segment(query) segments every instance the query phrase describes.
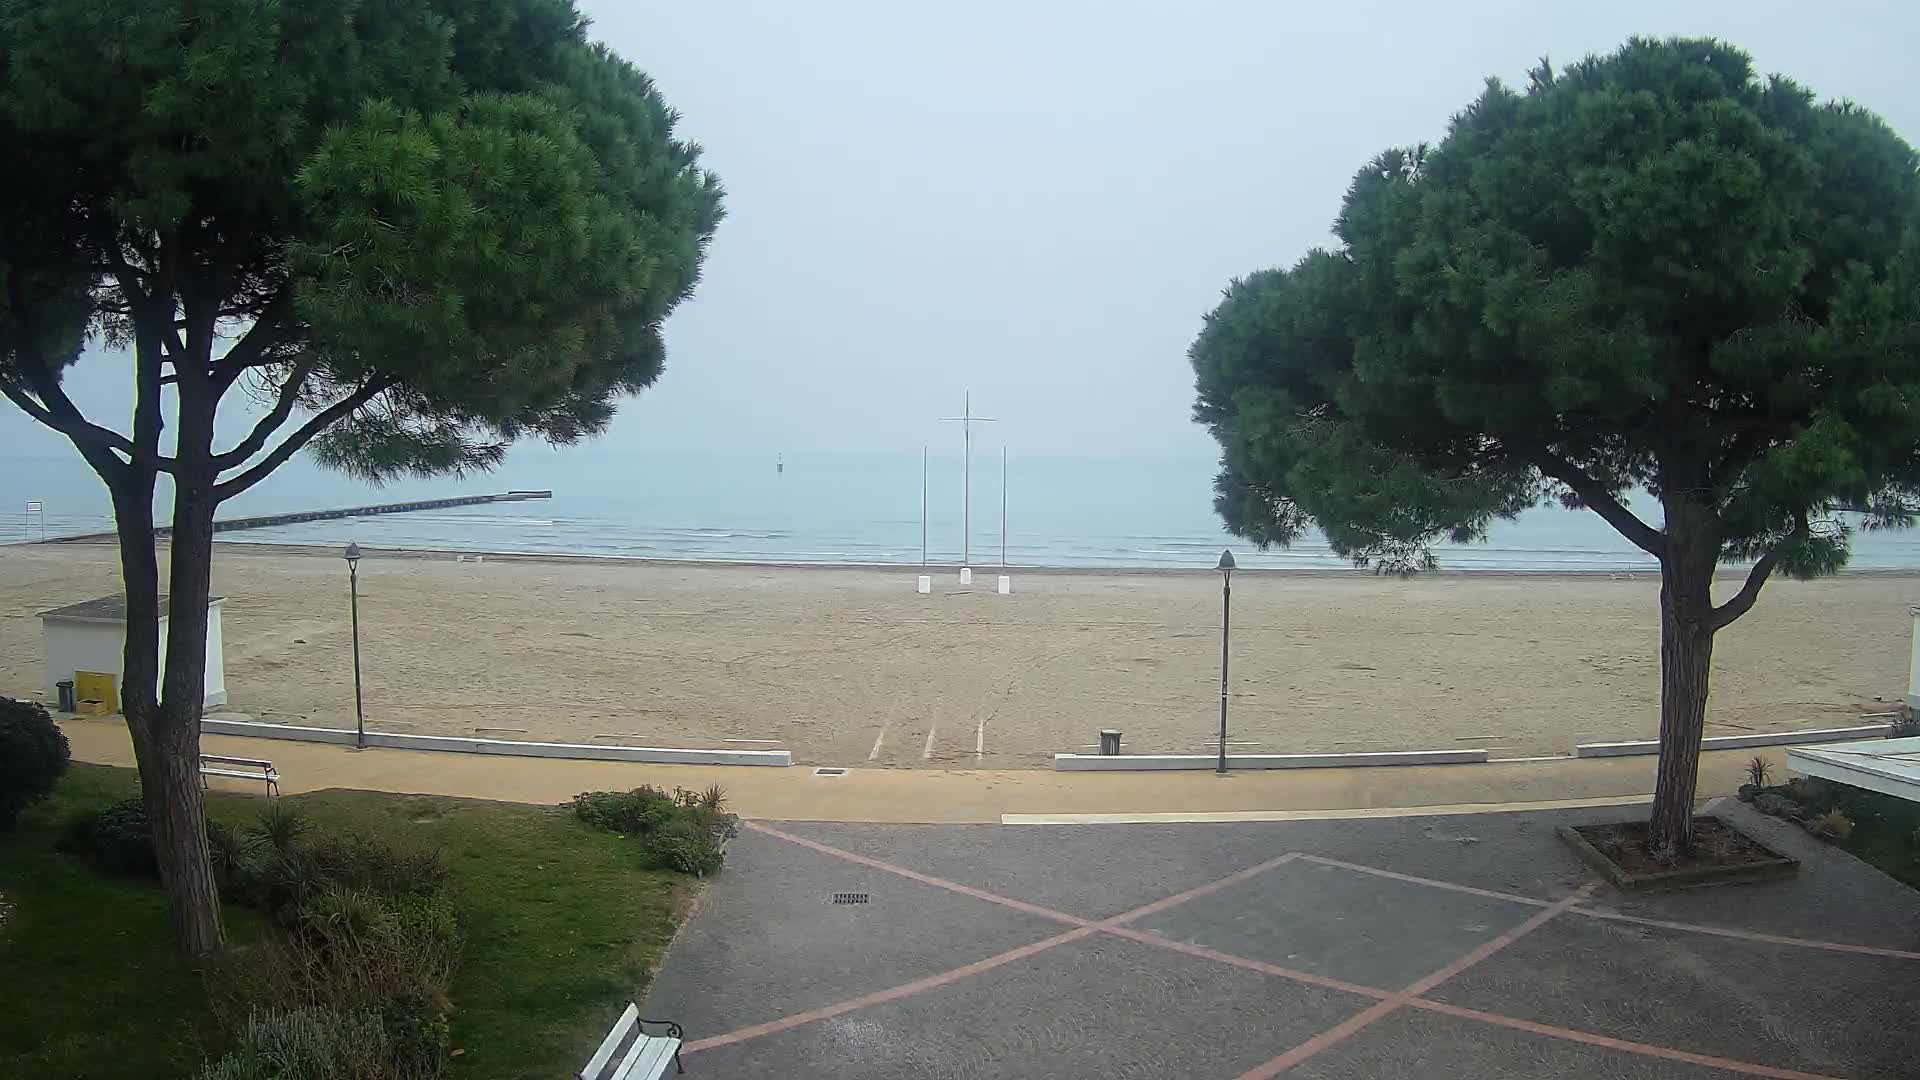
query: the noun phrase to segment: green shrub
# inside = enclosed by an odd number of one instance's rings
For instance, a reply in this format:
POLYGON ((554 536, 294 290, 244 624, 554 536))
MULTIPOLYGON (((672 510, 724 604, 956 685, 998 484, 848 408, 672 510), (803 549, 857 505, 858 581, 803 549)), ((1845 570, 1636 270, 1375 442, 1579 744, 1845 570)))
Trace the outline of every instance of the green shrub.
POLYGON ((653 867, 673 869, 701 876, 716 872, 722 867, 723 856, 713 822, 704 814, 686 814, 642 837, 640 841, 643 858, 653 867))
POLYGON ((223 896, 234 902, 254 906, 260 902, 261 881, 269 856, 265 843, 259 836, 232 829, 220 822, 209 820, 207 827, 211 868, 223 896))
POLYGON ((254 1018, 247 1023, 235 1048, 203 1071, 201 1080, 391 1080, 405 1076, 428 1076, 432 1073, 403 1073, 396 1070, 395 1055, 380 1012, 368 1009, 344 1010, 325 1008, 304 1008, 254 1018))
POLYGON ((61 843, 63 849, 86 858, 103 872, 157 878, 158 868, 153 848, 151 828, 141 798, 134 797, 81 813, 69 821, 61 843))
POLYGON ((9 829, 28 804, 46 798, 69 766, 70 750, 65 736, 41 704, 0 697, 0 830, 9 829))
POLYGON ((626 792, 598 791, 580 793, 571 804, 577 816, 589 825, 638 838, 643 860, 647 866, 672 869, 703 876, 719 870, 723 861, 721 837, 732 834, 734 816, 723 812, 725 792, 717 785, 698 792, 676 787, 672 795, 647 785, 626 792))
POLYGON ((437 896, 444 888, 450 873, 443 857, 437 850, 396 847, 374 838, 353 834, 326 834, 303 846, 301 854, 321 879, 334 886, 365 889, 390 898, 437 896))
POLYGON ((1813 812, 1820 812, 1829 807, 1832 796, 1832 790, 1826 782, 1816 777, 1795 777, 1785 785, 1787 795, 1813 812))
POLYGON ((1808 821, 1808 831, 1817 837, 1830 840, 1843 840, 1850 836, 1854 828, 1854 822, 1839 809, 1831 809, 1808 821))
POLYGON ((674 797, 659 789, 644 785, 626 792, 596 791, 580 793, 573 801, 573 809, 580 820, 595 827, 630 835, 642 835, 651 832, 672 820, 679 807, 674 797))
POLYGON ((300 903, 305 896, 330 888, 364 890, 385 898, 436 896, 445 886, 449 871, 439 851, 398 848, 373 838, 352 834, 317 834, 280 855, 270 873, 273 907, 300 903))
POLYGON ((419 995, 404 995, 387 1000, 381 1010, 381 1020, 390 1044, 390 1057, 399 1075, 413 1077, 435 1077, 444 1073, 450 1062, 451 1033, 447 1012, 443 1004, 419 995))
POLYGON ((282 800, 275 799, 260 814, 252 830, 254 835, 283 855, 292 850, 296 840, 308 830, 308 823, 298 808, 282 800))
POLYGON ((285 939, 231 954, 216 985, 224 996, 218 1008, 226 1016, 243 1015, 253 1007, 288 1009, 322 1006, 340 1009, 381 1008, 397 998, 428 1003, 436 1013, 445 1014, 448 987, 460 955, 461 942, 453 906, 445 897, 390 899, 362 889, 331 887, 309 896, 297 907, 285 939))

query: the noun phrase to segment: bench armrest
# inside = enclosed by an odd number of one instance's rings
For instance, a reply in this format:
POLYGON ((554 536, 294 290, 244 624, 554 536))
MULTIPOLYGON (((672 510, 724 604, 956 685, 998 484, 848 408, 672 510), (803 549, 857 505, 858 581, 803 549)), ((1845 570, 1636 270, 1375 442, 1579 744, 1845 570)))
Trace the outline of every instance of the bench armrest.
POLYGON ((637 1022, 641 1027, 642 1034, 646 1034, 645 1029, 646 1025, 660 1026, 666 1028, 668 1037, 684 1041, 684 1034, 680 1026, 676 1022, 661 1020, 652 1020, 640 1017, 637 1022))

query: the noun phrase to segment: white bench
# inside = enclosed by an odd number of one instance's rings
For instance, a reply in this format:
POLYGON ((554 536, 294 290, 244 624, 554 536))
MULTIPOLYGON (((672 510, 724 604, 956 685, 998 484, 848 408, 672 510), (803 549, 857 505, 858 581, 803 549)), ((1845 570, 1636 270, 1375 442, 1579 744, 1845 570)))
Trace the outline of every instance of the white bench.
POLYGON ((683 1032, 677 1023, 640 1019, 636 1004, 630 1003, 585 1067, 577 1075, 580 1080, 656 1080, 663 1076, 670 1060, 678 1073, 685 1073, 679 1059, 679 1049, 683 1041, 683 1032), (649 1024, 665 1028, 666 1034, 662 1036, 649 1035, 643 1026, 649 1024))
POLYGON ((265 783, 269 795, 278 795, 278 774, 273 764, 266 760, 202 754, 200 758, 199 772, 202 776, 204 788, 207 776, 219 776, 265 783))

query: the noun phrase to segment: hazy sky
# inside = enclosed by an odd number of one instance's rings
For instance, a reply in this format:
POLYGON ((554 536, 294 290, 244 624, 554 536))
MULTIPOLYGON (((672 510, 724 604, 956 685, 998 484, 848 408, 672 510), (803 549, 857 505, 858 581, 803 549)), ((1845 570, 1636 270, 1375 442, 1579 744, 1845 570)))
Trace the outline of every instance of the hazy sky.
MULTIPOLYGON (((1883 114, 1908 140, 1920 139, 1920 101, 1911 74, 1920 3, 1888 2, 1732 2, 1484 3, 1080 2, 643 4, 588 1, 596 34, 652 75, 726 184, 728 208, 698 293, 670 322, 668 370, 654 390, 626 404, 604 444, 621 449, 905 450, 958 435, 930 421, 957 410, 965 387, 1017 452, 1208 456, 1212 443, 1188 420, 1192 380, 1183 352, 1228 279, 1323 244, 1350 175, 1379 149, 1434 138, 1491 74, 1516 82, 1542 54, 1562 63, 1640 34, 1715 34, 1753 52, 1762 71, 1788 73, 1827 97, 1850 97, 1883 114)), ((85 398, 124 410, 124 367, 93 361, 77 375, 85 398)), ((24 418, 4 409, 0 439, 25 447, 24 418)))

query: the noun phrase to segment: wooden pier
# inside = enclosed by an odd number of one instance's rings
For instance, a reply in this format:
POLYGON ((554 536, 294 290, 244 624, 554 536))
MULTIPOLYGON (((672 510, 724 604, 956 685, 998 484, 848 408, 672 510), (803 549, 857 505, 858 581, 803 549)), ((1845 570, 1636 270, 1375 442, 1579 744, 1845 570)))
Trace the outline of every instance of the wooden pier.
MULTIPOLYGON (((552 497, 552 490, 517 490, 501 493, 421 500, 366 506, 329 509, 216 520, 213 527, 215 533, 270 527, 316 521, 452 508, 477 505, 547 499, 552 497)), ((114 532, 102 532, 51 538, 43 542, 51 543, 93 541, 115 538, 114 532)), ((166 526, 155 529, 156 536, 167 536, 171 530, 166 526)))

